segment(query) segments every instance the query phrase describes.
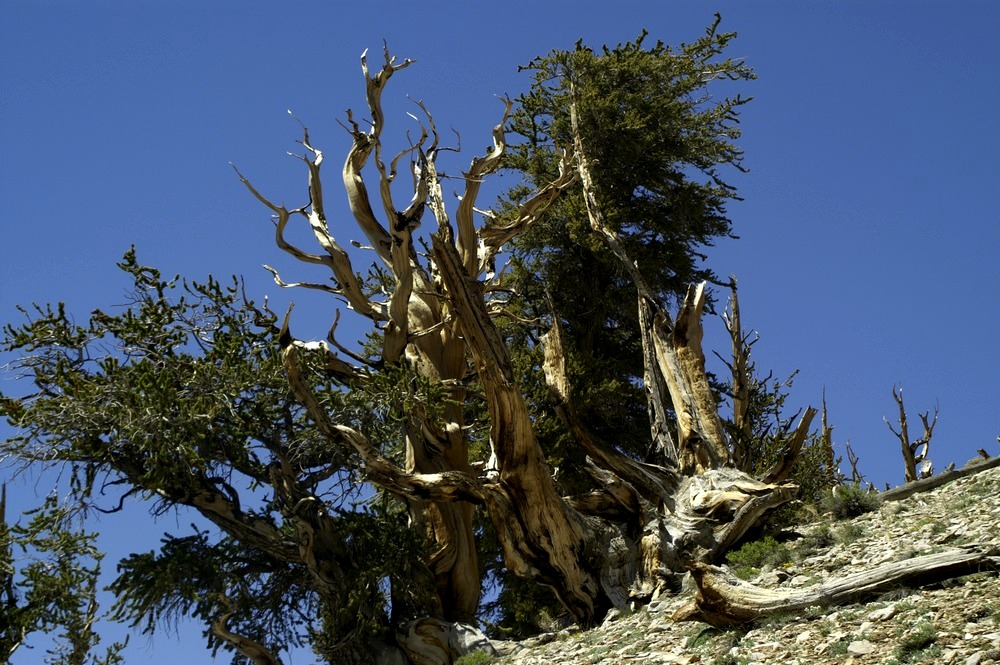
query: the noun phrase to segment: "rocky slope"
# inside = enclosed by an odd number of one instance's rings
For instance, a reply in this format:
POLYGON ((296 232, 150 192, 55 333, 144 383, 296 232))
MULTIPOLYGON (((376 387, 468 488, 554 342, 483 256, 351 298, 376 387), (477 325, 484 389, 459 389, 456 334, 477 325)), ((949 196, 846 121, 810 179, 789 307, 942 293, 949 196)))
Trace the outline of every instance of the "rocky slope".
MULTIPOLYGON (((924 588, 899 588, 867 602, 831 608, 813 608, 799 613, 774 615, 753 625, 723 631, 697 622, 675 623, 670 617, 688 596, 658 600, 633 614, 613 612, 601 628, 584 632, 569 629, 514 643, 493 643, 504 656, 490 662, 505 665, 608 665, 616 663, 653 663, 739 665, 754 663, 862 664, 935 663, 969 665, 1000 662, 1000 577, 995 573, 978 573, 924 588)), ((758 570, 746 568, 741 572, 759 586, 772 587, 812 585, 888 561, 898 561, 963 545, 978 544, 1000 551, 1000 469, 992 469, 903 500, 884 503, 878 510, 847 521, 818 516, 811 525, 796 530, 802 537, 768 548, 770 564, 758 570)))

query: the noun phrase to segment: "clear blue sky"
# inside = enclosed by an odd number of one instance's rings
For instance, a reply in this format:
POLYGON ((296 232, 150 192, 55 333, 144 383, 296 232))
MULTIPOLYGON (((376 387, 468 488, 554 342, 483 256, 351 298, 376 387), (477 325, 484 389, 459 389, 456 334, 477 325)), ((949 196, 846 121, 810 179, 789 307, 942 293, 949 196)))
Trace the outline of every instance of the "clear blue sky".
MULTIPOLYGON (((754 66, 760 78, 743 90, 756 98, 742 116, 749 174, 731 178, 746 200, 730 207, 738 239, 709 250, 711 267, 739 278, 745 323, 763 335, 754 352, 758 366, 781 376, 800 369, 791 401, 818 405, 824 385, 837 444, 851 440, 865 474, 879 485, 903 480, 898 444, 881 419, 896 413, 889 389, 900 383, 912 414, 941 405, 931 456, 938 469, 973 458, 977 448, 1000 453, 1000 345, 996 343, 1000 319, 1000 207, 995 180, 1000 143, 1000 59, 996 52, 1000 6, 993 2, 627 2, 385 3, 130 1, 1 0, 0 5, 0 279, 0 320, 12 320, 18 303, 65 300, 81 319, 92 309, 122 302, 126 284, 113 265, 133 242, 143 262, 190 276, 243 274, 252 297, 270 294, 276 310, 294 296, 300 334, 322 335, 335 303, 278 290, 260 264, 275 264, 292 280, 311 276, 278 256, 266 210, 250 197, 227 164, 233 161, 263 192, 294 205, 304 201, 302 165, 284 155, 300 134, 286 108, 307 124, 333 163, 341 160, 349 140, 336 122, 348 107, 364 110, 359 55, 367 47, 377 64, 384 39, 394 54, 418 60, 390 84, 386 99, 422 98, 442 128, 453 127, 463 135, 463 164, 486 145, 501 106, 493 95, 523 91, 529 82, 516 67, 553 48, 569 48, 580 38, 594 46, 633 39, 642 28, 669 43, 695 39, 719 9, 724 27, 741 35, 729 51, 754 66)), ((101 523, 107 545, 119 553, 153 548, 157 532, 188 524, 185 516, 137 529, 147 518, 135 510, 126 525, 110 517, 101 523)), ((184 633, 181 652, 168 639, 137 640, 131 662, 172 662, 185 653, 195 662, 208 662, 193 629, 184 633)), ((390 105, 390 131, 412 128, 402 101, 390 105)), ((723 344, 720 322, 710 320, 708 343, 723 344)), ((16 656, 16 663, 42 662, 38 650, 16 656)), ((338 188, 338 165, 330 164, 328 192, 338 188)), ((28 501, 31 488, 21 485, 19 500, 28 501)))

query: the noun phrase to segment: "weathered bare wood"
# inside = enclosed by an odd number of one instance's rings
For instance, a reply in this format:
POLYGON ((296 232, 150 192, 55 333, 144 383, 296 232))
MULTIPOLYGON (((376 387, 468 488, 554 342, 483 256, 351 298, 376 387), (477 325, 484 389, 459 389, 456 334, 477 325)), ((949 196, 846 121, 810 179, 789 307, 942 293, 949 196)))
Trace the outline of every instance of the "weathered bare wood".
POLYGON ((701 344, 702 337, 701 316, 705 303, 705 283, 689 288, 672 328, 668 328, 669 319, 661 309, 657 314, 652 331, 658 365, 670 391, 678 428, 678 465, 682 474, 691 475, 727 466, 731 463, 729 447, 705 370, 705 359, 701 344))
POLYGON ((986 460, 976 460, 961 468, 926 478, 910 482, 879 494, 880 498, 884 501, 896 501, 904 499, 918 493, 935 489, 960 478, 974 475, 987 470, 1000 467, 1000 455, 986 460))
POLYGON ((195 508, 206 518, 228 534, 261 550, 283 561, 297 561, 298 557, 294 546, 280 529, 270 520, 260 519, 246 513, 226 495, 216 489, 203 488, 186 496, 170 496, 179 503, 195 508))
POLYGON ((920 419, 923 427, 923 433, 920 439, 914 442, 914 460, 918 467, 918 472, 921 478, 925 478, 930 477, 933 473, 933 466, 928 456, 929 455, 930 443, 938 417, 938 407, 935 405, 933 421, 928 423, 929 412, 917 413, 920 419))
POLYGON ((900 439, 905 471, 905 478, 906 482, 911 482, 918 479, 915 463, 910 445, 908 432, 907 417, 903 402, 901 389, 897 392, 895 385, 892 391, 892 395, 897 404, 899 411, 899 431, 894 430, 888 420, 884 418, 886 424, 890 430, 894 434, 900 439))
POLYGON ((482 632, 470 625, 448 622, 432 618, 420 618, 406 623, 397 630, 396 635, 398 643, 414 665, 442 665, 474 651, 480 651, 493 656, 497 655, 494 647, 482 632))
POLYGON ((249 660, 255 665, 281 665, 281 661, 275 656, 263 645, 246 637, 238 635, 228 629, 228 623, 237 610, 235 602, 225 594, 216 594, 216 598, 228 608, 211 624, 211 632, 216 636, 229 644, 240 654, 249 660))
POLYGON ((564 152, 560 157, 558 177, 541 188, 521 204, 513 220, 504 226, 489 224, 479 229, 478 234, 483 244, 479 262, 478 273, 482 273, 506 243, 518 235, 529 230, 551 204, 568 188, 576 181, 577 173, 571 163, 571 156, 564 152))
POLYGON ((808 434, 812 419, 818 411, 812 407, 808 407, 803 414, 794 432, 772 467, 763 477, 764 482, 773 483, 781 482, 787 479, 795 462, 798 458, 803 444, 808 434))
POLYGON ((405 497, 450 501, 461 500, 482 503, 484 499, 482 487, 478 480, 465 473, 455 471, 433 474, 407 473, 380 454, 363 434, 351 428, 333 422, 313 393, 302 373, 301 362, 297 345, 293 344, 291 336, 288 332, 288 315, 286 314, 281 337, 283 366, 291 388, 298 402, 304 406, 317 427, 327 440, 344 445, 360 455, 365 462, 364 471, 370 479, 386 489, 405 497))
POLYGON ((361 131, 349 114, 348 118, 352 126, 350 130, 354 140, 346 158, 342 172, 342 176, 349 206, 358 225, 382 261, 386 263, 391 263, 390 255, 391 238, 388 232, 377 219, 372 208, 369 195, 361 173, 374 147, 374 142, 368 134, 361 131))
POLYGON ((849 441, 848 441, 845 446, 849 464, 851 468, 851 482, 856 485, 860 486, 864 481, 864 477, 858 469, 859 457, 854 451, 849 441))
POLYGON ((364 461, 364 472, 369 480, 407 500, 415 507, 417 523, 425 529, 429 538, 437 547, 427 564, 432 573, 449 583, 442 584, 439 611, 449 616, 472 617, 478 605, 479 585, 472 532, 471 503, 482 503, 484 499, 482 484, 468 472, 467 460, 462 471, 442 456, 432 460, 414 458, 423 455, 423 437, 408 437, 408 469, 400 469, 378 453, 363 434, 352 429, 332 422, 315 397, 302 375, 297 346, 288 332, 288 315, 286 315, 280 336, 283 352, 283 363, 292 389, 298 401, 305 406, 318 428, 329 441, 352 448, 364 461), (433 469, 429 474, 418 471, 426 468, 433 469))
POLYGON ((382 358, 385 363, 393 364, 399 362, 409 341, 409 304, 413 289, 414 279, 410 256, 412 245, 411 228, 407 225, 393 225, 391 253, 391 264, 396 283, 391 296, 388 309, 389 319, 384 330, 382 358))
MULTIPOLYGON (((436 165, 438 136, 428 111, 418 140, 387 164, 381 156, 384 119, 380 96, 389 77, 411 61, 398 64, 387 54, 381 70, 373 75, 362 57, 372 127, 363 133, 348 113, 348 129, 354 140, 344 165, 343 179, 354 218, 388 271, 389 288, 383 303, 362 292, 346 255, 334 239, 324 209, 320 172, 324 155, 305 139, 310 205, 290 211, 267 201, 246 183, 251 192, 277 215, 279 246, 300 260, 325 266, 334 274, 335 285, 301 284, 334 293, 370 320, 384 324, 380 359, 352 358, 373 369, 395 362, 449 391, 449 399, 433 418, 418 406, 401 416, 407 462, 401 467, 381 455, 363 433, 336 422, 323 408, 303 374, 301 351, 313 347, 290 338, 287 315, 280 331, 283 361, 292 391, 326 439, 361 456, 366 479, 407 500, 413 525, 433 546, 426 562, 440 599, 421 608, 426 614, 472 621, 477 607, 479 589, 472 516, 473 505, 484 507, 494 525, 508 570, 551 586, 578 623, 588 626, 610 607, 659 592, 689 562, 714 560, 774 508, 791 499, 792 485, 761 482, 729 467, 729 447, 706 375, 701 323, 706 286, 691 287, 674 322, 647 286, 616 234, 605 225, 582 137, 575 131, 576 155, 564 154, 558 179, 525 201, 511 223, 476 229, 473 218, 481 180, 499 167, 505 148, 504 126, 511 103, 505 99, 504 117, 493 131, 494 149, 470 165, 454 222, 449 218, 436 165), (551 202, 580 178, 591 226, 637 285, 653 445, 659 465, 629 459, 610 442, 599 440, 575 414, 557 323, 545 338, 545 372, 558 409, 589 461, 596 490, 567 500, 561 497, 541 449, 504 340, 494 325, 481 276, 507 241, 531 228, 551 202), (465 422, 466 385, 475 377, 488 405, 492 461, 484 479, 472 473, 465 422), (306 216, 322 253, 312 255, 284 241, 284 230, 292 214, 306 216), (405 210, 395 210, 389 188, 406 156, 413 168, 413 196, 405 210), (436 219, 429 257, 415 252, 413 236, 425 207, 436 219), (376 171, 382 212, 375 214, 362 172, 366 168, 376 171), (678 436, 670 434, 673 412, 677 414, 678 436)), ((336 570, 322 571, 322 558, 335 539, 320 516, 320 501, 301 492, 290 469, 274 468, 276 492, 297 518, 295 552, 333 592, 336 570)), ((327 370, 348 383, 368 380, 368 370, 350 366, 324 346, 327 370)), ((447 652, 429 656, 447 662, 447 652)))
POLYGON ((730 337, 732 362, 724 361, 730 370, 732 379, 731 385, 733 404, 732 426, 733 424, 732 451, 733 463, 737 468, 748 469, 749 445, 751 437, 751 424, 748 418, 750 395, 750 383, 752 367, 750 361, 751 347, 759 338, 750 339, 750 334, 743 334, 736 280, 734 276, 730 276, 730 295, 727 312, 723 313, 722 317, 730 337))
POLYGON ((647 410, 649 417, 651 438, 650 449, 647 460, 652 456, 657 463, 676 466, 678 455, 677 443, 671 429, 671 420, 668 413, 672 405, 669 390, 658 364, 652 329, 655 321, 655 312, 651 303, 640 296, 638 300, 639 324, 643 351, 644 385, 647 401, 647 410))
POLYGON ((413 665, 435 665, 451 662, 454 656, 449 645, 450 623, 430 618, 423 618, 409 622, 397 632, 396 640, 413 665))
POLYGON ((482 296, 481 284, 465 272, 459 253, 448 237, 447 228, 440 227, 432 239, 435 261, 463 336, 474 358, 479 378, 482 383, 490 416, 492 449, 499 469, 498 491, 487 492, 487 505, 504 549, 506 565, 517 574, 550 582, 560 599, 582 625, 592 623, 604 610, 599 583, 578 556, 585 548, 589 530, 577 512, 569 508, 557 492, 534 431, 533 422, 515 380, 512 362, 503 341, 491 320, 482 296))
POLYGON ((822 395, 821 427, 820 440, 823 450, 824 470, 828 487, 832 488, 842 483, 843 479, 842 474, 837 466, 833 445, 832 435, 833 427, 829 425, 827 406, 825 396, 825 386, 822 395))
POLYGON ((796 485, 788 483, 764 483, 737 469, 726 467, 707 471, 687 478, 677 490, 671 517, 667 521, 670 529, 678 536, 683 535, 679 541, 688 549, 675 555, 685 565, 691 562, 712 562, 726 552, 770 512, 794 498, 796 485))
MULTIPOLYGON (((330 269, 337 282, 336 288, 331 291, 344 298, 351 308, 374 320, 380 318, 379 312, 364 294, 347 254, 327 232, 324 237, 325 219, 322 213, 322 199, 321 194, 319 213, 315 207, 309 212, 300 208, 292 211, 271 202, 256 190, 250 181, 237 171, 240 180, 256 198, 273 211, 276 217, 275 239, 277 246, 303 262, 323 265, 330 269), (287 242, 284 237, 284 231, 293 212, 307 216, 317 237, 324 236, 321 246, 328 252, 326 256, 305 252, 287 242)), ((312 188, 319 182, 319 169, 322 162, 321 154, 317 156, 318 161, 303 160, 309 165, 311 197, 316 195, 312 188)), ((278 277, 277 273, 271 269, 279 286, 286 286, 278 277)))
POLYGON ((379 175, 379 192, 386 218, 391 221, 396 217, 397 211, 393 203, 391 191, 391 184, 395 174, 386 169, 381 153, 383 145, 381 135, 385 125, 385 120, 381 102, 381 95, 391 76, 396 72, 405 68, 415 61, 406 59, 397 64, 396 59, 384 48, 384 62, 380 70, 374 75, 370 75, 367 59, 367 51, 362 54, 361 61, 362 70, 366 80, 366 94, 369 110, 372 116, 372 126, 370 134, 374 149, 375 165, 379 175))
POLYGON ((695 620, 721 627, 752 621, 778 611, 793 611, 813 606, 828 606, 850 603, 874 596, 901 585, 921 585, 982 571, 1000 569, 1000 560, 996 551, 973 548, 948 550, 911 559, 883 564, 861 572, 834 579, 813 587, 789 590, 774 590, 758 587, 737 578, 724 569, 704 564, 695 564, 690 569, 697 588, 696 597, 676 611, 673 617, 676 621, 695 620))
POLYGON ((471 275, 479 275, 479 236, 476 231, 473 219, 473 215, 478 194, 485 177, 499 169, 506 149, 505 125, 513 107, 513 101, 504 96, 504 112, 500 122, 493 129, 493 150, 484 156, 473 158, 468 171, 464 174, 465 190, 455 214, 457 232, 456 245, 466 270, 471 275))
POLYGON ((444 407, 443 422, 431 422, 419 408, 410 413, 404 427, 406 461, 402 476, 397 468, 390 476, 390 483, 403 482, 388 489, 408 498, 412 526, 434 545, 426 563, 436 578, 441 608, 427 608, 432 613, 442 612, 446 618, 472 622, 478 605, 480 588, 473 531, 473 505, 463 501, 443 501, 438 480, 428 485, 424 480, 457 478, 462 485, 471 477, 463 411, 465 390, 462 386, 467 373, 465 341, 458 335, 447 305, 413 249, 413 236, 426 206, 431 208, 438 219, 446 219, 435 162, 439 142, 432 115, 417 101, 430 127, 421 126, 420 138, 386 165, 381 157, 381 137, 385 122, 380 96, 390 77, 413 61, 396 62, 387 52, 380 71, 371 76, 365 55, 361 58, 372 122, 370 131, 362 133, 349 112, 348 120, 354 143, 344 165, 343 180, 355 219, 383 263, 387 264, 394 279, 386 311, 381 363, 405 363, 427 379, 447 385, 451 399, 444 407), (395 211, 390 190, 399 161, 410 155, 413 175, 413 195, 405 211, 395 211), (387 224, 377 221, 361 171, 372 154, 379 182, 379 195, 387 224))
POLYGON ((566 498, 567 502, 576 510, 583 514, 595 516, 632 525, 638 524, 643 510, 642 499, 634 487, 614 473, 598 466, 588 457, 586 461, 588 474, 597 484, 599 488, 584 494, 566 498))
POLYGON ((675 491, 679 480, 675 473, 667 468, 638 462, 623 455, 607 442, 601 441, 578 417, 572 402, 570 381, 566 370, 562 339, 562 327, 557 318, 543 338, 544 356, 543 370, 548 388, 558 413, 576 437, 581 446, 598 466, 615 474, 638 490, 646 501, 658 506, 675 491))
POLYGON ((886 426, 899 438, 904 462, 906 483, 932 476, 933 468, 928 457, 930 442, 938 415, 938 410, 935 406, 933 422, 928 423, 929 412, 925 412, 919 415, 924 428, 923 436, 915 441, 910 442, 908 429, 907 416, 903 400, 902 389, 894 386, 892 390, 892 395, 898 407, 899 413, 899 431, 895 430, 885 417, 886 426))

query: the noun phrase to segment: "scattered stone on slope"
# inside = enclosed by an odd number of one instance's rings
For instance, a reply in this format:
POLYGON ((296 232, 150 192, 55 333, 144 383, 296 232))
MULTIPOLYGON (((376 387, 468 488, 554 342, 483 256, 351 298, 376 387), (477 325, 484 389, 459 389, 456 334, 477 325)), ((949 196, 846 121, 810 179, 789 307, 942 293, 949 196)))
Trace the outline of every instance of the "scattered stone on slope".
MULTIPOLYGON (((920 589, 898 588, 874 601, 826 609, 811 608, 788 615, 771 616, 752 625, 723 630, 699 623, 673 623, 669 617, 688 597, 662 598, 636 612, 611 615, 600 628, 585 633, 569 629, 519 642, 495 642, 503 656, 496 665, 611 665, 616 663, 738 665, 755 663, 817 665, 869 665, 903 663, 940 663, 944 665, 983 665, 1000 662, 1000 578, 994 573, 978 573, 920 589)), ((762 572, 752 583, 773 588, 814 584, 833 576, 842 576, 882 563, 907 559, 962 545, 1000 548, 1000 470, 996 468, 899 501, 885 503, 879 510, 848 521, 818 523, 799 530, 806 538, 823 528, 845 535, 839 543, 817 550, 798 562, 762 572)))

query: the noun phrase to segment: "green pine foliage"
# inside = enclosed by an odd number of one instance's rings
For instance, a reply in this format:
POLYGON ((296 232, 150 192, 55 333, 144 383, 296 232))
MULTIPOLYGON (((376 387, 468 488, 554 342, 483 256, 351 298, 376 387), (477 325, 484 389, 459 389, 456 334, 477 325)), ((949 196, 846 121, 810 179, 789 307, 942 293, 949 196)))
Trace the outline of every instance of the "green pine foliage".
MULTIPOLYGON (((763 377, 758 376, 752 363, 749 370, 754 374, 750 381, 749 407, 747 417, 751 426, 747 440, 743 442, 747 451, 744 470, 754 476, 761 477, 777 462, 791 440, 800 412, 789 414, 787 403, 790 398, 796 372, 784 380, 775 379, 770 375, 763 377)), ((798 488, 797 498, 805 504, 818 505, 839 477, 839 470, 827 468, 827 453, 824 441, 815 430, 808 435, 792 467, 788 480, 795 483, 798 488)), ((794 518, 794 510, 786 508, 779 511, 775 521, 785 523, 794 518)), ((731 421, 725 421, 731 441, 744 435, 736 430, 731 421)), ((839 459, 835 459, 835 465, 839 465, 839 459)))
POLYGON ((47 650, 53 661, 75 665, 109 665, 122 662, 120 652, 124 644, 114 643, 105 649, 103 656, 96 653, 101 641, 92 624, 102 616, 97 600, 98 583, 103 555, 96 547, 96 534, 82 529, 78 512, 60 503, 55 495, 48 496, 40 507, 25 514, 26 521, 5 522, 5 496, 0 501, 0 658, 7 663, 33 633, 45 633, 54 638, 54 646, 47 650))
MULTIPOLYGON (((598 50, 579 44, 571 51, 554 51, 522 67, 534 79, 529 91, 520 96, 510 124, 512 146, 505 164, 524 180, 506 194, 497 213, 499 223, 533 190, 556 178, 561 150, 571 144, 569 106, 571 85, 575 88, 583 133, 593 160, 599 198, 613 228, 653 289, 666 301, 675 300, 691 283, 716 277, 702 262, 705 250, 716 238, 732 236, 725 204, 738 197, 724 176, 742 169, 738 115, 746 97, 712 97, 727 84, 752 80, 755 74, 744 63, 721 55, 736 34, 718 31, 718 21, 697 41, 674 48, 659 42, 650 45, 645 32, 632 42, 598 50)), ((647 456, 650 442, 635 287, 591 231, 578 187, 556 201, 529 231, 510 243, 511 264, 504 283, 512 295, 506 304, 513 317, 497 321, 511 351, 520 386, 534 414, 535 430, 565 494, 584 492, 593 487, 577 445, 553 410, 541 370, 542 351, 538 341, 554 315, 563 322, 566 359, 577 412, 594 435, 636 459, 647 456)), ((497 633, 521 635, 539 631, 565 613, 551 593, 511 577, 493 549, 481 552, 487 578, 501 590, 486 612, 497 633)))
MULTIPOLYGON (((238 279, 226 285, 212 278, 203 283, 164 278, 158 270, 140 264, 131 249, 119 266, 133 281, 131 302, 114 315, 96 309, 85 323, 77 325, 62 304, 25 310, 26 323, 6 326, 0 349, 20 354, 13 366, 33 380, 35 391, 24 397, 0 396, 3 414, 18 433, 3 443, 3 454, 27 464, 69 465, 72 506, 114 507, 113 489, 146 499, 155 513, 227 500, 235 516, 223 531, 194 528, 192 535, 165 535, 160 550, 138 553, 121 562, 112 590, 118 595, 114 616, 147 632, 190 615, 210 624, 234 606, 229 629, 277 650, 309 642, 321 653, 333 651, 340 640, 381 634, 388 630, 391 593, 395 618, 401 621, 428 591, 419 582, 425 544, 408 527, 404 507, 360 484, 359 465, 346 450, 325 440, 291 397, 281 364, 274 315, 244 298, 238 279), (327 526, 337 534, 328 560, 337 588, 320 585, 297 558, 295 516, 321 499, 327 526), (277 480, 276 465, 296 470, 294 486, 277 480)), ((344 422, 366 429, 390 457, 400 455, 398 413, 414 408, 434 408, 439 396, 426 384, 398 373, 386 372, 366 390, 348 391, 314 363, 310 375, 327 407, 344 422)), ((77 593, 82 581, 66 578, 64 593, 77 593)), ((209 646, 229 648, 209 633, 209 646)))
POLYGON ((486 665, 495 659, 487 651, 477 650, 458 658, 454 661, 454 665, 486 665))
POLYGON ((730 552, 726 555, 726 560, 737 576, 746 579, 751 578, 760 572, 765 567, 775 567, 793 561, 793 553, 789 548, 771 536, 766 536, 759 540, 747 542, 738 549, 730 552))
MULTIPOLYGON (((719 32, 717 22, 699 40, 673 48, 659 42, 650 45, 644 33, 632 42, 596 51, 580 43, 571 51, 553 51, 523 67, 534 79, 530 90, 521 96, 511 120, 513 145, 506 165, 524 178, 525 186, 513 188, 505 199, 508 211, 530 191, 556 177, 561 150, 571 144, 569 111, 570 87, 576 90, 582 131, 592 159, 599 197, 611 228, 621 235, 623 244, 653 289, 668 302, 684 292, 689 284, 715 277, 700 261, 715 239, 732 235, 725 205, 737 195, 723 177, 742 168, 742 152, 735 143, 739 136, 738 113, 746 98, 717 96, 726 84, 755 78, 747 65, 721 55, 736 34, 719 32)), ((556 315, 563 321, 568 365, 579 413, 595 433, 631 455, 645 456, 649 441, 645 401, 641 386, 642 357, 634 286, 591 230, 578 189, 559 199, 529 231, 512 241, 512 266, 505 284, 515 295, 509 304, 523 321, 543 322, 556 315)), ((559 423, 548 423, 547 396, 534 373, 540 365, 538 337, 546 325, 512 324, 505 326, 522 378, 539 413, 540 430, 556 464, 571 454, 559 423)), ((587 481, 573 475, 579 464, 564 464, 568 486, 587 481)))

